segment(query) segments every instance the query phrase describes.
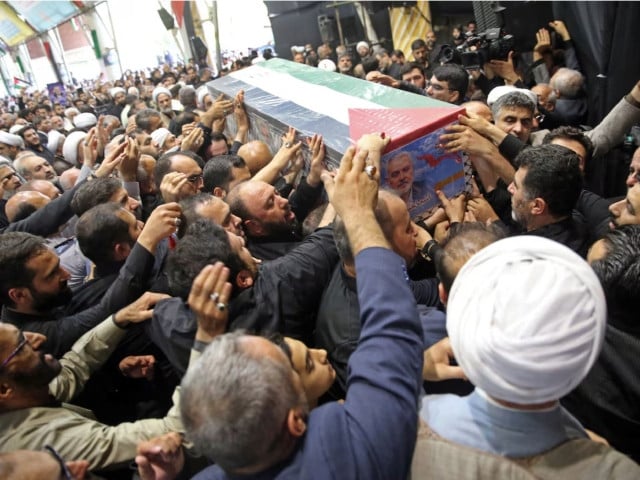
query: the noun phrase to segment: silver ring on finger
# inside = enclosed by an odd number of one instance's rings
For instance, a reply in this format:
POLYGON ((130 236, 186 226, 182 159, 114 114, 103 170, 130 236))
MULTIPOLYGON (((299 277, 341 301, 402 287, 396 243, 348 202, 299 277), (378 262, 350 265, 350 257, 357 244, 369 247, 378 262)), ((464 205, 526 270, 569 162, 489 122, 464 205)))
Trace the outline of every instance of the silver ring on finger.
POLYGON ((377 169, 376 166, 372 165, 367 165, 364 170, 367 175, 370 179, 374 179, 375 174, 377 173, 377 169))
POLYGON ((210 296, 211 301, 215 303, 217 303, 220 297, 219 293, 215 292, 213 292, 210 296))
POLYGON ((179 227, 181 223, 181 219, 179 217, 175 217, 174 220, 175 227, 177 228, 179 227))
POLYGON ((228 305, 222 302, 218 302, 216 306, 217 309, 221 312, 225 311, 228 305))

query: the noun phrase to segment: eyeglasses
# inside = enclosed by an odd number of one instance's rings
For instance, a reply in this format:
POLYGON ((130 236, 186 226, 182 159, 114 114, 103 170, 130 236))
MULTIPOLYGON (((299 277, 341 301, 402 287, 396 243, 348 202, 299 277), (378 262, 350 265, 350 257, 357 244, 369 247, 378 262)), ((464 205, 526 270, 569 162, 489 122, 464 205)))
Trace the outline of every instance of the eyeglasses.
POLYGON ((203 174, 195 174, 197 175, 192 175, 187 178, 187 181, 192 184, 195 184, 203 180, 203 174))
POLYGON ((67 466, 66 463, 59 453, 50 445, 45 445, 44 448, 47 451, 54 457, 59 464, 61 469, 61 477, 67 480, 74 480, 74 478, 67 466))
POLYGON ((445 87, 439 84, 433 83, 431 81, 427 81, 426 84, 426 88, 427 90, 430 86, 433 90, 438 91, 442 91, 447 90, 451 91, 452 89, 445 87))
POLYGON ((17 356, 24 347, 28 342, 27 338, 26 338, 22 332, 20 332, 20 334, 22 338, 20 342, 16 348, 12 351, 0 365, 0 370, 1 370, 16 356, 17 356))

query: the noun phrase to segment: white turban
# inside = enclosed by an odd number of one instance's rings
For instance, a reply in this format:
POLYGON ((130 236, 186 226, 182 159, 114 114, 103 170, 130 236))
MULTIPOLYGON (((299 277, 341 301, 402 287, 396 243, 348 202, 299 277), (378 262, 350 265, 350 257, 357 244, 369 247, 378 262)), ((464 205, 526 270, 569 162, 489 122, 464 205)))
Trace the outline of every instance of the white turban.
POLYGON ((166 88, 161 86, 157 86, 153 91, 152 94, 152 98, 154 103, 157 103, 157 97, 161 94, 165 94, 167 95, 171 98, 172 97, 171 92, 166 88))
POLYGON ((495 242, 474 255, 461 269, 452 285, 447 308, 447 328, 456 359, 471 382, 492 397, 520 404, 536 404, 556 400, 573 390, 584 378, 597 358, 602 345, 607 315, 605 297, 597 277, 588 264, 575 253, 559 243, 537 236, 518 236, 495 242))
POLYGON ((330 59, 322 59, 318 64, 318 68, 319 68, 325 71, 335 72, 336 70, 336 64, 330 59))
POLYGON ((171 133, 168 129, 164 128, 158 128, 151 133, 151 136, 153 140, 157 144, 159 148, 162 148, 167 138, 171 133))
POLYGON ((204 97, 210 94, 207 87, 206 86, 202 86, 198 89, 197 94, 197 101, 199 108, 204 109, 204 97))
POLYGON ((78 164, 78 160, 77 149, 80 142, 82 142, 87 135, 87 133, 79 131, 76 131, 69 134, 65 140, 63 147, 63 155, 65 160, 69 163, 75 166, 79 165, 78 164))
POLYGON ((537 94, 536 96, 531 90, 519 88, 509 85, 504 85, 495 87, 489 92, 487 99, 487 105, 490 107, 500 98, 505 95, 515 92, 519 92, 525 94, 536 106, 538 102, 537 94))
POLYGON ((132 95, 136 97, 137 98, 139 98, 139 91, 135 86, 134 88, 133 86, 128 88, 127 93, 128 95, 132 95))
POLYGON ((48 140, 46 148, 52 153, 54 154, 57 152, 60 141, 64 139, 64 135, 53 129, 48 132, 48 140))
POLYGON ((15 134, 24 128, 27 125, 21 124, 17 124, 10 127, 9 132, 11 134, 15 134))
POLYGON ((73 118, 73 122, 76 128, 91 128, 97 124, 97 119, 95 115, 91 113, 85 112, 87 113, 81 113, 77 115, 73 118))
POLYGON ((356 46, 356 50, 359 50, 361 47, 366 48, 369 50, 369 44, 365 41, 359 41, 356 46))
POLYGON ((65 117, 69 118, 71 114, 75 113, 76 115, 80 113, 78 109, 74 107, 70 107, 66 109, 65 108, 64 113, 65 117))
POLYGON ((126 91, 121 87, 114 87, 109 90, 109 94, 113 99, 118 93, 122 93, 126 95, 126 91))
POLYGON ((23 146, 23 142, 22 138, 18 135, 4 131, 0 130, 0 142, 7 145, 14 146, 18 147, 23 146))

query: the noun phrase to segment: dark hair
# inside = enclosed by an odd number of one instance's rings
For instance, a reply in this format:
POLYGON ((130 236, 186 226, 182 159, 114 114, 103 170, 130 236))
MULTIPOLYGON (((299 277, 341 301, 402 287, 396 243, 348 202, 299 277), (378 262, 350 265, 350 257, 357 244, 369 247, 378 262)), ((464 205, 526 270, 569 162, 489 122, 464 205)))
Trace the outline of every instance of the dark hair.
POLYGON ((293 369, 293 357, 291 349, 286 341, 284 336, 278 332, 272 332, 265 335, 265 338, 280 348, 285 354, 291 363, 293 369))
POLYGON ((586 152, 586 156, 584 160, 586 165, 588 164, 593 154, 594 148, 593 144, 590 138, 585 135, 583 131, 578 128, 571 126, 561 126, 547 133, 543 140, 543 144, 551 144, 552 141, 556 139, 564 139, 576 141, 582 145, 586 152))
POLYGON ((400 76, 402 76, 410 72, 415 69, 419 70, 424 77, 425 75, 424 68, 419 64, 415 62, 408 62, 410 63, 406 63, 401 67, 400 72, 400 76))
POLYGON ((184 111, 177 115, 172 125, 171 133, 177 136, 181 135, 182 127, 185 125, 195 122, 196 117, 194 113, 189 111, 184 111))
POLYGON ((640 250, 640 225, 623 225, 607 233, 603 239, 606 245, 607 252, 605 257, 592 263, 592 267, 599 279, 603 288, 607 303, 609 321, 614 324, 621 322, 621 327, 638 332, 640 325, 638 321, 638 299, 640 299, 640 250))
POLYGON ((411 44, 411 49, 412 51, 424 47, 426 48, 427 46, 426 42, 422 39, 418 38, 420 39, 415 39, 411 44))
POLYGON ((491 105, 491 109, 494 119, 498 118, 501 110, 506 107, 511 107, 524 108, 530 111, 532 117, 536 108, 536 104, 529 96, 524 93, 516 91, 512 91, 503 95, 499 98, 491 105))
POLYGON ((446 64, 437 67, 434 69, 433 74, 437 80, 447 82, 450 89, 459 92, 459 97, 456 103, 459 104, 463 102, 468 88, 469 78, 469 74, 462 66, 454 64, 446 64))
POLYGON ((440 244, 440 248, 434 250, 433 258, 439 278, 446 292, 450 292, 453 283, 458 273, 464 264, 476 253, 490 244, 504 237, 504 232, 493 224, 487 225, 482 222, 466 222, 453 224, 450 229, 447 238, 440 244))
POLYGON ((99 268, 114 262, 113 249, 116 244, 122 242, 133 244, 129 231, 129 225, 116 214, 122 210, 122 205, 112 202, 97 205, 84 213, 77 222, 76 233, 79 246, 83 254, 99 268))
POLYGON ((203 218, 196 212, 201 205, 205 205, 215 200, 214 196, 208 193, 199 192, 198 194, 186 197, 179 202, 181 209, 181 222, 177 232, 178 238, 182 238, 186 233, 188 227, 197 221, 198 219, 203 218))
POLYGON ((528 169, 522 183, 528 200, 539 197, 545 200, 550 214, 556 216, 565 216, 570 215, 576 204, 582 189, 582 176, 579 166, 579 159, 576 153, 565 147, 558 145, 543 145, 539 146, 526 148, 519 153, 515 160, 517 166, 528 169))
POLYGON ((11 232, 0 235, 0 300, 2 304, 13 307, 14 303, 9 297, 8 293, 11 288, 30 287, 36 272, 26 268, 26 264, 31 258, 47 250, 45 240, 41 237, 22 232, 11 232))
POLYGON ((115 178, 107 177, 105 178, 97 178, 87 182, 80 186, 73 196, 70 206, 75 215, 80 216, 90 209, 97 205, 110 202, 111 198, 122 186, 121 181, 115 178))
POLYGON ((208 193, 213 193, 214 188, 219 187, 228 192, 230 182, 233 180, 232 168, 243 168, 247 166, 245 162, 239 155, 217 155, 208 160, 205 165, 203 173, 204 185, 204 190, 208 193))
POLYGON ((22 201, 18 206, 13 217, 13 218, 9 220, 13 223, 27 218, 36 211, 38 210, 34 205, 26 201, 22 201))
POLYGON ((378 70, 379 66, 379 62, 377 58, 374 56, 367 56, 362 59, 362 67, 365 74, 365 75, 370 72, 373 71, 378 70))
POLYGON ((404 57, 405 56, 403 51, 399 49, 396 49, 391 52, 391 56, 402 57, 404 57))
POLYGON ((199 219, 188 227, 185 234, 176 247, 169 255, 167 263, 167 275, 171 294, 187 300, 194 279, 206 265, 213 264, 219 261, 223 262, 230 270, 230 279, 235 279, 236 275, 244 268, 244 264, 238 255, 232 250, 227 233, 222 227, 207 219, 199 219))
POLYGON ((194 160, 200 168, 204 168, 204 163, 201 157, 197 154, 187 150, 183 151, 178 149, 178 151, 174 151, 163 154, 156 162, 154 169, 154 176, 156 184, 159 189, 165 175, 171 172, 172 159, 176 156, 185 156, 194 160))
POLYGON ((142 110, 141 110, 135 114, 135 122, 137 127, 142 130, 146 132, 150 132, 152 118, 161 118, 159 111, 147 108, 142 110))

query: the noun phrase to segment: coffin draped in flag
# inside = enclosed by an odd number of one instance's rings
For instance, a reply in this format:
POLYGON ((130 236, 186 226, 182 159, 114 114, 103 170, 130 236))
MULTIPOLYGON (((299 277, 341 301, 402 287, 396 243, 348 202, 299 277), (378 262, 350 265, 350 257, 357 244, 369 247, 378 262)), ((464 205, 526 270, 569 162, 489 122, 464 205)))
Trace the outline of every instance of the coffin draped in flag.
MULTIPOLYGON (((385 153, 382 163, 382 184, 398 192, 406 201, 413 219, 425 218, 438 204, 435 189, 441 190, 450 198, 469 189, 470 169, 462 154, 448 154, 437 148, 437 138, 446 126, 456 122, 462 108, 426 97, 339 74, 280 59, 272 59, 232 73, 206 84, 213 99, 222 94, 233 98, 240 90, 244 91, 245 104, 250 120, 249 140, 264 140, 274 153, 282 146, 281 138, 290 126, 296 129, 302 138, 318 134, 322 135, 327 149, 327 164, 336 169, 342 155, 363 133, 384 132, 393 139, 385 153), (391 176, 401 153, 405 162, 410 158, 411 165, 397 182, 391 176)), ((229 130, 235 132, 236 126, 232 115, 227 120, 229 130)), ((304 151, 305 161, 309 160, 309 152, 304 151)))

